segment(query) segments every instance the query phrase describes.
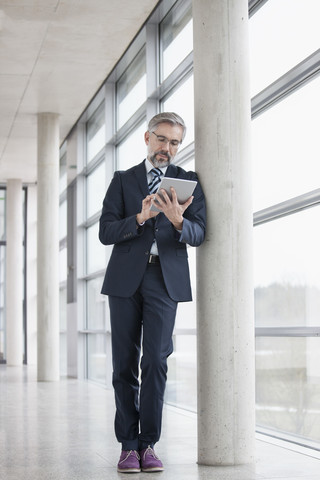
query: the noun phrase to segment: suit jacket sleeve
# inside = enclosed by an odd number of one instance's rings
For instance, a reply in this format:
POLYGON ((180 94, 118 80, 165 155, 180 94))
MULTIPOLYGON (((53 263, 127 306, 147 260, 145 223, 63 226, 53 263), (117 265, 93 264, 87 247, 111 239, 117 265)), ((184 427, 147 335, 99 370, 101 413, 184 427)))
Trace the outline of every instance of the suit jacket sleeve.
MULTIPOLYGON (((205 198, 199 180, 194 193, 194 199, 192 203, 184 213, 184 218, 182 231, 180 236, 179 241, 190 245, 191 246, 199 246, 203 242, 205 237, 206 221, 206 213, 205 198)), ((197 175, 193 173, 194 179, 198 180, 197 175)))

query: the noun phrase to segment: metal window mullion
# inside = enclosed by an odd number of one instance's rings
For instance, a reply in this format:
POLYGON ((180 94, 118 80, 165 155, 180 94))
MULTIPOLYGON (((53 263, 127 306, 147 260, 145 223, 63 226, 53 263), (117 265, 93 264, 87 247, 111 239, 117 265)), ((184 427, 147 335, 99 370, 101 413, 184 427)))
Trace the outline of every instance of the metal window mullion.
POLYGON ((248 3, 249 17, 250 17, 256 13, 268 0, 249 0, 248 3))
POLYGON ((311 327, 305 326, 307 327, 256 327, 255 332, 256 337, 320 337, 320 327, 311 327))
POLYGON ((277 103, 307 82, 311 80, 316 76, 320 74, 320 48, 316 51, 266 88, 254 97, 252 98, 251 105, 251 113, 252 119, 277 103))
POLYGON ((254 226, 256 226, 278 218, 280 218, 320 204, 320 188, 310 192, 272 206, 257 212, 253 216, 253 222, 254 226))
POLYGON ((183 82, 193 71, 193 50, 185 58, 167 78, 163 81, 159 87, 158 92, 159 101, 163 101, 167 95, 172 93, 175 88, 180 87, 183 82))

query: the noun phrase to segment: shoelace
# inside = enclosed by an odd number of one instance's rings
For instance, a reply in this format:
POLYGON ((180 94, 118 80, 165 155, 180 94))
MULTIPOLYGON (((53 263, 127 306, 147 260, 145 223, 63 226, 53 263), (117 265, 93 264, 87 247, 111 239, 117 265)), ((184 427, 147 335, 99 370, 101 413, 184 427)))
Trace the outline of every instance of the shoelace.
POLYGON ((155 452, 151 446, 148 446, 146 450, 143 455, 144 460, 147 454, 148 454, 152 455, 155 459, 159 459, 159 458, 156 454, 155 452))
POLYGON ((120 462, 118 463, 122 463, 126 461, 131 454, 132 453, 134 453, 138 460, 140 460, 140 457, 137 451, 133 450, 129 450, 131 451, 128 451, 126 457, 120 462))

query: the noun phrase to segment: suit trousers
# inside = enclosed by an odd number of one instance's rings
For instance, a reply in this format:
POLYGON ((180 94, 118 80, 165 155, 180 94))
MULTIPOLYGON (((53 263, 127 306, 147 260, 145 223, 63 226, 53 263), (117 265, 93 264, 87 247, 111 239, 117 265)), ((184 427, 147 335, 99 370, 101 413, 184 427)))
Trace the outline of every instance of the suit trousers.
POLYGON ((124 297, 109 296, 109 303, 111 322, 112 356, 113 360, 113 385, 115 393, 116 412, 115 421, 115 432, 117 440, 122 443, 122 450, 141 450, 149 445, 153 446, 160 439, 164 394, 167 376, 167 358, 173 351, 172 337, 177 309, 177 303, 169 297, 164 283, 160 264, 148 264, 142 282, 134 295, 128 298, 124 297))

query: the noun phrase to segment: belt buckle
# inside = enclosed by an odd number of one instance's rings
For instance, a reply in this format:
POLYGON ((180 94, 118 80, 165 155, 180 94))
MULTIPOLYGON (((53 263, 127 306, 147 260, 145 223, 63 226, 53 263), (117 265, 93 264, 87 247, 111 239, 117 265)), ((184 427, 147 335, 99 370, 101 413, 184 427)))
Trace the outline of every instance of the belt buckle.
POLYGON ((159 263, 159 259, 157 255, 151 254, 149 256, 148 263, 151 264, 159 263))

